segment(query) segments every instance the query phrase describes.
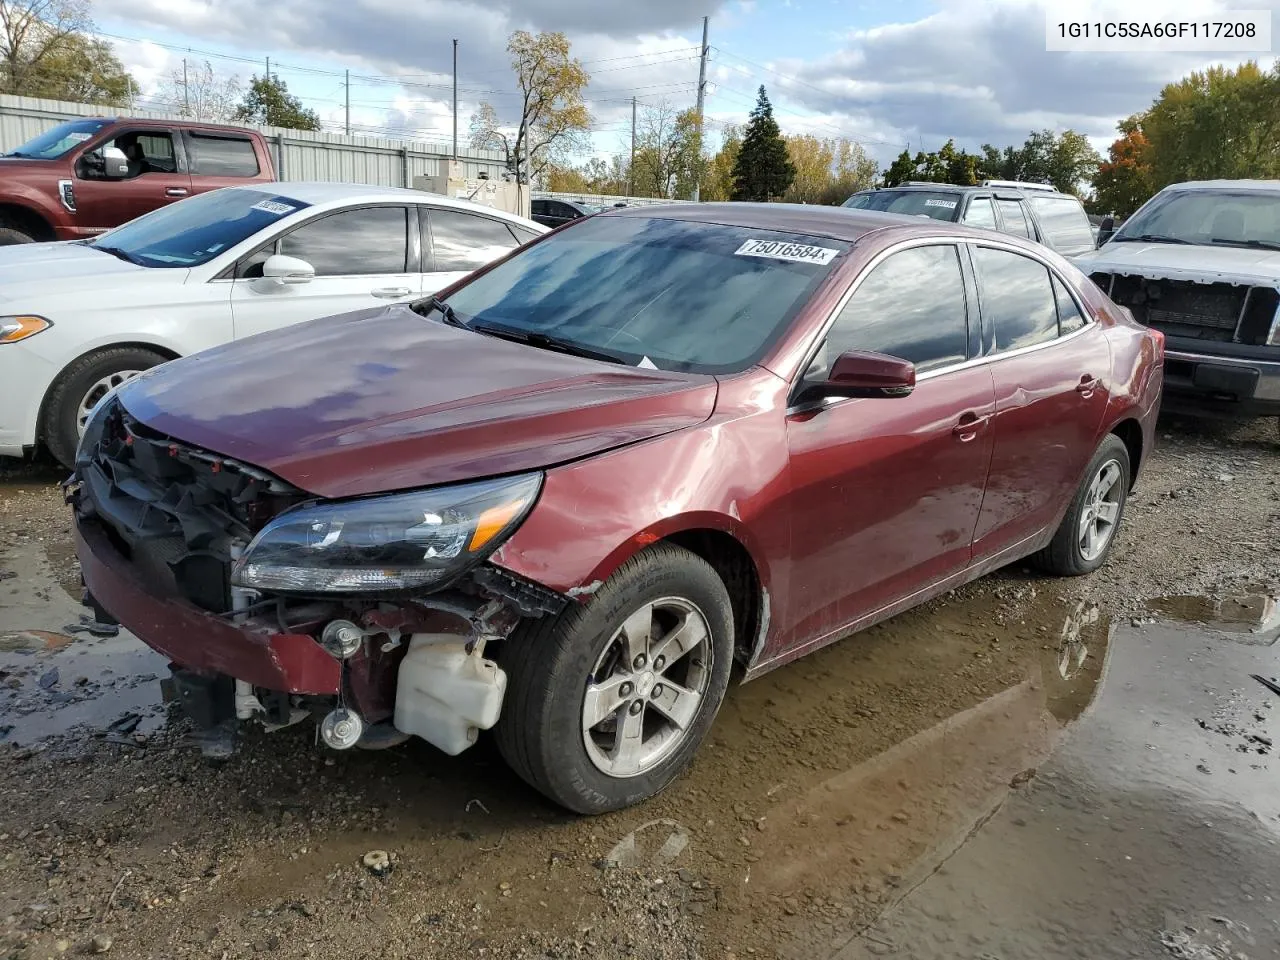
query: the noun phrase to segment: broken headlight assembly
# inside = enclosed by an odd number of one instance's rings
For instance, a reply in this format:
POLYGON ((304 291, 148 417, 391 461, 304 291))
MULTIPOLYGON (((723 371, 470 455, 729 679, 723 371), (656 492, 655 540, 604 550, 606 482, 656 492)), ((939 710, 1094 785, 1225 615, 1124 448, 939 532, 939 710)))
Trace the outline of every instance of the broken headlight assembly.
POLYGON ((494 551, 517 528, 535 501, 543 479, 539 473, 434 488, 420 491, 349 500, 309 502, 290 509, 275 517, 257 534, 232 569, 232 583, 243 588, 295 594, 367 594, 440 587, 494 551))

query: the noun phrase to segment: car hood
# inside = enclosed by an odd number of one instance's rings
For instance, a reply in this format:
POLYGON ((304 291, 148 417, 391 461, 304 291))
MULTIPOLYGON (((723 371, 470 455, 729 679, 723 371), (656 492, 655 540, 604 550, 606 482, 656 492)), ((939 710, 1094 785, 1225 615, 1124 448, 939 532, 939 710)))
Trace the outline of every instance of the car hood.
POLYGON ((1177 244, 1112 241, 1098 249, 1075 258, 1074 263, 1086 273, 1101 271, 1135 274, 1153 279, 1164 278, 1212 282, 1225 281, 1234 283, 1280 285, 1280 251, 1210 245, 1181 245, 1177 244))
POLYGON ((19 302, 21 309, 38 311, 42 302, 52 297, 60 298, 82 292, 93 293, 96 299, 108 288, 122 282, 131 286, 136 283, 182 283, 189 271, 185 269, 151 268, 135 265, 84 245, 78 241, 66 242, 19 244, 0 246, 0 302, 19 302))
POLYGON ((119 399, 132 416, 166 436, 261 468, 306 491, 326 498, 403 489, 547 467, 700 423, 713 413, 717 388, 714 377, 620 366, 546 351, 448 326, 398 305, 312 321, 214 348, 155 368, 121 387, 119 399))

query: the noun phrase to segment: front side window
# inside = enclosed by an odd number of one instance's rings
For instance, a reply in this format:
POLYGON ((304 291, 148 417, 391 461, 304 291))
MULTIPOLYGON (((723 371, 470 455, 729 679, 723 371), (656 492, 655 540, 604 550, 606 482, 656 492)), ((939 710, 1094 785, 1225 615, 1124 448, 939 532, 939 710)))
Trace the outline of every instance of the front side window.
POLYGON ((1280 249, 1280 191, 1249 191, 1225 189, 1175 190, 1160 194, 1127 221, 1109 242, 1147 241, 1280 249))
POLYGON ((985 247, 974 247, 973 253, 983 314, 992 330, 995 352, 1005 352, 1049 341, 1058 337, 1058 308, 1049 270, 1042 264, 1028 257, 1002 250, 985 247))
POLYGON ((1004 226, 1004 232, 1031 238, 1032 234, 1027 218, 1023 210, 1023 204, 1018 200, 996 199, 1004 226))
POLYGON ((956 218, 961 194, 949 191, 909 190, 886 189, 854 194, 842 205, 848 208, 870 210, 916 216, 923 216, 946 222, 953 222, 956 218))
POLYGON ((1056 250, 1069 252, 1093 249, 1094 239, 1087 216, 1079 200, 1070 197, 1050 196, 1031 196, 1030 202, 1041 227, 1046 243, 1056 250))
POLYGON ((950 244, 912 248, 890 255, 867 275, 838 315, 814 364, 805 375, 806 380, 821 379, 839 354, 853 350, 876 352, 909 360, 922 372, 962 362, 967 358, 968 331, 966 297, 957 247, 950 244))
POLYGON ((164 268, 186 268, 203 264, 309 205, 295 199, 258 190, 235 188, 207 192, 161 208, 103 234, 86 245, 142 266, 164 268))
POLYGON ((491 325, 527 335, 544 335, 604 354, 628 364, 701 373, 734 373, 750 367, 781 335, 848 247, 848 242, 751 228, 637 216, 592 217, 526 248, 447 297, 461 320, 479 330, 491 325))
POLYGON ((996 225, 994 210, 992 200, 986 196, 972 199, 963 218, 964 224, 978 228, 994 229, 996 225))
POLYGON ((192 133, 190 140, 192 151, 192 173, 196 175, 226 177, 256 177, 260 171, 257 155, 252 141, 244 138, 210 136, 192 133))
POLYGON ((431 209, 428 218, 431 236, 435 270, 441 272, 472 271, 501 257, 519 244, 505 224, 495 219, 452 210, 431 209))
POLYGON ((313 266, 317 276, 401 274, 407 270, 407 208, 397 206, 387 206, 345 211, 324 217, 303 225, 282 238, 280 246, 281 254, 302 259, 313 266))
POLYGON ((62 123, 27 141, 10 152, 5 156, 30 159, 56 159, 80 144, 90 139, 102 129, 109 121, 105 119, 85 119, 62 123))

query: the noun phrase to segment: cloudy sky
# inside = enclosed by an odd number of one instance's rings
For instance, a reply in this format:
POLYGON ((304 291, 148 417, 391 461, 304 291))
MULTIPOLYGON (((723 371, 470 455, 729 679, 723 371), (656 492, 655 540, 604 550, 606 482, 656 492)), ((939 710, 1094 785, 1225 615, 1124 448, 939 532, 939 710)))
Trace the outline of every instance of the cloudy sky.
MULTIPOLYGON (((504 44, 513 29, 563 30, 591 75, 592 151, 600 155, 620 151, 630 136, 630 99, 682 109, 694 103, 702 15, 709 15, 711 55, 707 108, 712 130, 744 121, 760 84, 767 86, 783 131, 855 138, 884 163, 904 147, 935 149, 952 136, 962 145, 1021 143, 1031 129, 1074 127, 1105 149, 1120 118, 1149 105, 1163 84, 1211 63, 1235 63, 1251 55, 1175 53, 1053 53, 1045 51, 1045 4, 1029 0, 711 0, 414 0, 94 0, 94 19, 143 87, 138 106, 154 106, 164 76, 183 63, 209 61, 218 73, 247 81, 271 57, 272 69, 335 131, 344 120, 344 70, 351 71, 351 121, 362 132, 441 139, 451 136, 450 81, 452 38, 459 39, 460 134, 479 101, 490 100, 505 120, 517 102, 504 44)), ((1205 19, 1227 8, 1280 10, 1280 0, 1128 0, 1117 8, 1126 19, 1205 19)))

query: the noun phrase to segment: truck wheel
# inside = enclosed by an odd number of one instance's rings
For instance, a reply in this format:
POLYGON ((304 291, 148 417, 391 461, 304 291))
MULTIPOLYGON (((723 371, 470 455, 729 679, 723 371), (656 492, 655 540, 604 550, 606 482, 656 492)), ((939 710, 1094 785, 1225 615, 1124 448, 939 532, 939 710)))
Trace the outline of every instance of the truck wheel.
POLYGON ((7 245, 21 244, 35 242, 34 237, 19 229, 0 222, 0 246, 7 245))
POLYGON ((106 348, 79 358, 66 368, 55 382, 46 398, 43 415, 42 436, 50 452, 63 466, 72 467, 80 436, 93 406, 111 389, 145 370, 165 362, 168 358, 152 350, 131 347, 106 348))
POLYGON ((630 806, 658 793, 687 767, 720 707, 729 682, 733 651, 733 616, 727 589, 711 566, 691 552, 667 543, 651 547, 625 563, 585 605, 574 604, 558 617, 528 620, 504 644, 498 660, 508 674, 506 702, 494 733, 502 756, 518 775, 555 802, 579 814, 598 814, 630 806))
POLYGON ((1131 470, 1127 448, 1118 436, 1110 433, 1100 445, 1085 472, 1084 478, 1054 538, 1049 545, 1031 558, 1033 564, 1046 572, 1061 576, 1077 576, 1093 572, 1105 563, 1122 520, 1130 484, 1131 470))

